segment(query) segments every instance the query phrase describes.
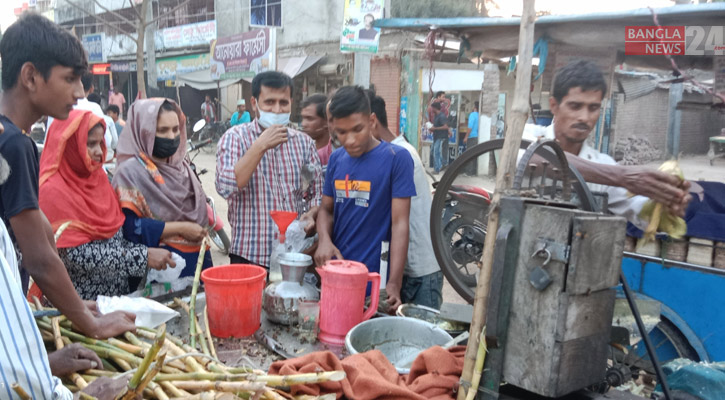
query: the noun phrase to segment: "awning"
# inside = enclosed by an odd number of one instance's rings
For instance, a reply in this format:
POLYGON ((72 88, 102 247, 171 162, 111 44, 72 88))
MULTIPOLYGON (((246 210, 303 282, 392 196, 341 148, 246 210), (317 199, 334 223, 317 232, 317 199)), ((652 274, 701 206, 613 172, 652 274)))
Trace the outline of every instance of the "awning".
POLYGON ((179 87, 186 85, 194 88, 198 90, 206 90, 215 89, 218 87, 223 88, 238 83, 242 79, 228 79, 217 81, 211 79, 210 69, 206 69, 176 76, 176 86, 179 87))
POLYGON ((293 78, 308 69, 320 60, 323 56, 302 56, 298 57, 293 57, 279 58, 277 61, 277 71, 282 72, 293 78))

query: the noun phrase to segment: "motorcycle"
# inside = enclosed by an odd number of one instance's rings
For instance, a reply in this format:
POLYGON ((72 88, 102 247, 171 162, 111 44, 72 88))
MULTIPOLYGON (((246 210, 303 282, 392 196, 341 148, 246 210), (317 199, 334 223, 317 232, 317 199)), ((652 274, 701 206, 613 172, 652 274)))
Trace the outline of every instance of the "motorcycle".
MULTIPOLYGON (((213 198, 207 195, 206 197, 209 226, 208 230, 210 239, 226 256, 229 252, 230 246, 230 240, 224 229, 224 225, 223 221, 218 215, 213 198)), ((187 140, 187 157, 192 170, 198 179, 202 175, 208 172, 207 168, 198 171, 193 161, 201 149, 212 144, 213 139, 209 138, 195 144, 190 140, 187 140)), ((200 120, 193 126, 193 132, 196 133, 203 129, 206 121, 200 120)))
POLYGON ((445 250, 448 254, 444 261, 451 264, 442 269, 449 282, 455 278, 451 274, 456 274, 456 279, 463 282, 469 286, 475 286, 477 281, 477 272, 479 271, 486 233, 486 227, 488 212, 492 194, 482 188, 469 185, 453 184, 448 192, 442 214, 443 238, 445 250))

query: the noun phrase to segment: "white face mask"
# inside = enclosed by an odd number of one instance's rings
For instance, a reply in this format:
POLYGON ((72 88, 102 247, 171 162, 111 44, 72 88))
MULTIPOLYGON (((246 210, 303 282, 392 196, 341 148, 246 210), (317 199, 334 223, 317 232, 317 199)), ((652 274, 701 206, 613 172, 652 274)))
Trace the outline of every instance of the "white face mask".
POLYGON ((281 113, 279 114, 270 112, 262 111, 261 109, 257 108, 259 115, 258 121, 259 125, 263 128, 268 128, 272 125, 285 125, 289 124, 290 120, 290 113, 281 113))

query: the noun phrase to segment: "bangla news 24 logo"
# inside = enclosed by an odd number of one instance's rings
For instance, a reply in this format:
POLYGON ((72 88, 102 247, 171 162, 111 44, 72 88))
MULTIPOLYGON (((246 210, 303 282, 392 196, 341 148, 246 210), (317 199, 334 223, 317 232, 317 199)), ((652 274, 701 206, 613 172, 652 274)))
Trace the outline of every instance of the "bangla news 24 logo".
POLYGON ((725 26, 626 26, 625 31, 625 55, 693 55, 697 56, 710 55, 725 55, 725 26))

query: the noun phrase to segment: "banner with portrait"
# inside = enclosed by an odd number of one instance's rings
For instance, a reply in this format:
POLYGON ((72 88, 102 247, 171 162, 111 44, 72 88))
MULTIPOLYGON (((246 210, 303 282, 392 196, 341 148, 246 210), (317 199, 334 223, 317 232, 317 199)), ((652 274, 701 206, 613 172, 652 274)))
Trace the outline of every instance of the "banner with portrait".
POLYGON ((374 21, 383 17, 384 4, 384 0, 342 0, 344 3, 344 15, 340 49, 344 52, 362 52, 377 53, 380 34, 380 28, 373 27, 374 21))

